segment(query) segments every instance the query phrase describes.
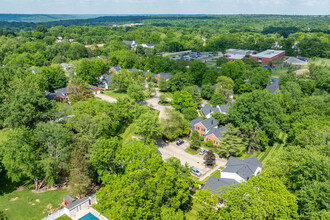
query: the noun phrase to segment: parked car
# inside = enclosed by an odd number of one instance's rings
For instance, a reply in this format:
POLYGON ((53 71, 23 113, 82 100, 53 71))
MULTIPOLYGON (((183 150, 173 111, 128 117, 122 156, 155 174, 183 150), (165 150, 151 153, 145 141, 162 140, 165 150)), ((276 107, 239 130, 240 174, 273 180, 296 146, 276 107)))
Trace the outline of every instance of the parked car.
POLYGON ((201 155, 204 155, 206 153, 206 149, 200 149, 202 150, 198 153, 201 155))
POLYGON ((176 142, 176 146, 177 144, 178 146, 184 143, 184 140, 180 139, 176 142))
POLYGON ((200 171, 195 168, 192 168, 192 169, 191 173, 199 177, 202 175, 200 171))

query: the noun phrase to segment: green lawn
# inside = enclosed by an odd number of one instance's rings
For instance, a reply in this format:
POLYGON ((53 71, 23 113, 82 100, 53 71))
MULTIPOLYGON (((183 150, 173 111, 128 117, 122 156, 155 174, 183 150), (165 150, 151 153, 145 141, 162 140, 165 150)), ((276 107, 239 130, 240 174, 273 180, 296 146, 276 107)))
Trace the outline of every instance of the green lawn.
POLYGON ((274 78, 280 78, 278 77, 282 74, 284 74, 288 72, 288 67, 284 67, 280 68, 279 67, 275 68, 274 71, 273 69, 271 73, 272 73, 271 77, 274 78))
POLYGON ((193 199, 193 203, 192 209, 188 212, 186 214, 187 219, 190 220, 197 220, 198 218, 198 211, 202 210, 202 206, 201 205, 196 203, 197 202, 194 202, 195 199, 193 199))
POLYGON ((216 170, 210 174, 212 175, 210 176, 216 177, 220 177, 221 172, 220 171, 218 168, 217 170, 216 170))
POLYGON ((132 139, 132 136, 139 136, 135 134, 136 127, 136 123, 131 123, 133 124, 130 124, 120 136, 123 140, 123 143, 127 143, 128 141, 132 139))
POLYGON ((55 220, 71 220, 71 218, 66 215, 64 215, 60 217, 55 220))
POLYGON ((104 94, 114 98, 116 99, 128 97, 128 95, 126 93, 122 92, 121 92, 118 90, 111 90, 109 91, 104 91, 104 94))
POLYGON ((200 148, 196 151, 194 151, 189 147, 188 146, 185 150, 185 152, 189 153, 190 154, 194 155, 198 154, 201 149, 200 148))
POLYGON ((0 211, 3 211, 8 218, 9 219, 21 220, 30 219, 42 219, 45 215, 46 211, 57 207, 63 200, 63 199, 68 193, 67 189, 53 191, 49 191, 41 193, 32 193, 31 189, 31 185, 24 187, 23 191, 16 191, 16 188, 21 184, 13 184, 7 179, 1 179, 0 186, 1 184, 0 195, 0 211))

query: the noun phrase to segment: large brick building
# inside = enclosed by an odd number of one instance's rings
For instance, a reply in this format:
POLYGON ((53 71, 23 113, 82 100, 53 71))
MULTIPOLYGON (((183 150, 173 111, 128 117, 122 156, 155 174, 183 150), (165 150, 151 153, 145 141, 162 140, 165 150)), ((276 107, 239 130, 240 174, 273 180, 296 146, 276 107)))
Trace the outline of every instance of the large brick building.
POLYGON ((285 56, 285 51, 283 50, 268 50, 264 51, 254 55, 249 56, 259 62, 259 64, 266 65, 270 64, 269 63, 269 61, 275 61, 273 62, 279 61, 279 60, 284 58, 285 56))

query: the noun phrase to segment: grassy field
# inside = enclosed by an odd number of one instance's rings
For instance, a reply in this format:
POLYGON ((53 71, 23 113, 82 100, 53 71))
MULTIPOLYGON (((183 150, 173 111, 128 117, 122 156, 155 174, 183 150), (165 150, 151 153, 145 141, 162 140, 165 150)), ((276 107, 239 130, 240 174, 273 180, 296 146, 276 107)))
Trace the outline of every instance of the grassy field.
POLYGON ((279 139, 281 139, 283 143, 275 143, 274 146, 270 147, 268 147, 266 151, 259 154, 257 157, 260 161, 261 162, 264 164, 271 158, 273 158, 277 156, 283 149, 286 143, 287 134, 282 132, 279 135, 279 139))
POLYGON ((108 91, 104 91, 104 94, 114 98, 116 99, 128 97, 128 95, 126 93, 118 91, 119 90, 112 90, 108 91))
POLYGON ((273 69, 271 73, 272 73, 271 77, 274 78, 280 78, 278 77, 282 74, 284 74, 288 72, 288 67, 284 67, 280 68, 279 67, 275 68, 274 71, 273 69))
POLYGON ((322 58, 318 58, 314 59, 310 62, 317 65, 328 66, 330 67, 330 59, 322 58))
POLYGON ((197 220, 198 218, 198 211, 202 210, 202 206, 201 205, 196 203, 193 198, 193 204, 192 209, 188 212, 186 214, 187 219, 190 220, 197 220))
POLYGON ((120 136, 123 140, 124 144, 125 143, 132 139, 132 136, 138 136, 135 133, 136 127, 136 123, 131 123, 133 124, 130 124, 120 136))
POLYGON ((25 186, 22 191, 17 191, 16 188, 21 184, 11 184, 10 180, 6 179, 1 179, 0 186, 1 184, 0 195, 0 211, 3 211, 8 218, 9 219, 21 220, 30 219, 42 219, 47 211, 58 206, 63 200, 63 199, 68 193, 67 189, 53 191, 49 191, 41 193, 32 193, 31 189, 32 185, 25 186))

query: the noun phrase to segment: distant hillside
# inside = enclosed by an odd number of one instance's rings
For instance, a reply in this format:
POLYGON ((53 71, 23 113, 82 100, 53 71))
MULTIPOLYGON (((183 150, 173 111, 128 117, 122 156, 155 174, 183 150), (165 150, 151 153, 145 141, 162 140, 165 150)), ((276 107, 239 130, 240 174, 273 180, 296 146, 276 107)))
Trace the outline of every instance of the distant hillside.
POLYGON ((93 18, 101 16, 102 15, 77 15, 57 14, 10 14, 0 14, 0 21, 17 22, 46 22, 62 20, 77 19, 84 19, 93 18))

